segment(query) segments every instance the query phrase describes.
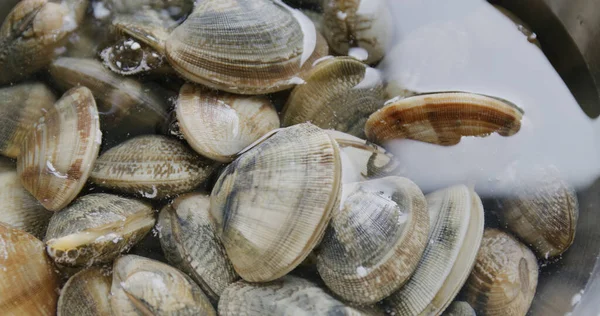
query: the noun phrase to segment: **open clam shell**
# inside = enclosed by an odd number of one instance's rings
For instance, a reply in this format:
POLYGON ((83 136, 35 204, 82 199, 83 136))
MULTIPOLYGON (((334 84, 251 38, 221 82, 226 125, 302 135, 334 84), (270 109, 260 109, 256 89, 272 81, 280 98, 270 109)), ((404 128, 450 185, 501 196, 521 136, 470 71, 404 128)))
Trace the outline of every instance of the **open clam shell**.
POLYGON ((214 92, 191 84, 186 84, 181 88, 176 108, 176 115, 179 129, 190 146, 197 152, 204 156, 217 161, 226 162, 232 161, 236 154, 270 131, 280 126, 279 117, 276 110, 267 97, 263 96, 245 96, 214 92))
POLYGON ((112 278, 110 272, 98 267, 92 267, 81 271, 72 276, 62 288, 60 294, 58 301, 57 316, 68 316, 72 315, 85 316, 112 316, 109 298, 112 278))
POLYGON ((345 300, 359 304, 372 304, 381 300, 400 288, 409 278, 415 269, 427 244, 429 229, 429 219, 426 200, 418 186, 408 179, 399 177, 388 177, 379 179, 343 185, 343 197, 340 210, 335 212, 318 251, 317 266, 320 275, 330 289, 345 300))
POLYGON ((87 195, 78 199, 71 205, 60 212, 55 213, 50 222, 45 239, 48 252, 55 262, 70 266, 90 266, 96 263, 110 262, 122 252, 127 251, 147 234, 155 224, 154 212, 151 206, 143 202, 114 195, 100 193, 87 195))
POLYGON ((21 145, 20 153, 17 159, 17 170, 23 186, 48 210, 57 211, 65 207, 79 194, 87 179, 98 154, 102 135, 100 129, 98 112, 95 101, 90 90, 85 87, 78 87, 68 91, 28 131, 21 145))
POLYGON ((385 107, 371 115, 365 125, 365 131, 367 139, 379 144, 390 140, 406 138, 440 145, 449 146, 458 144, 462 136, 475 136, 484 137, 496 132, 503 136, 512 136, 520 130, 523 111, 515 105, 505 100, 478 94, 461 92, 443 92, 437 93, 421 94, 398 100, 390 100, 385 107))
POLYGON ((306 123, 283 129, 245 153, 225 168, 214 187, 211 196, 211 215, 216 224, 217 230, 237 273, 244 279, 251 282, 264 282, 276 279, 286 274, 297 266, 305 259, 320 240, 331 217, 332 210, 339 201, 341 170, 338 147, 334 140, 322 130, 312 124, 306 123))
POLYGON ((200 288, 186 275, 173 267, 157 261, 134 255, 128 255, 118 258, 113 264, 113 276, 110 299, 113 315, 133 316, 142 314, 155 315, 197 315, 216 316, 216 312, 200 288))
POLYGON ((226 251, 215 233, 215 228, 211 222, 209 213, 210 203, 210 196, 200 193, 193 193, 178 197, 173 202, 164 207, 160 214, 157 227, 160 227, 160 242, 165 256, 171 264, 188 274, 202 289, 215 304, 225 287, 239 279, 239 278, 227 256, 226 251))
POLYGON ((378 70, 369 67, 353 58, 345 57, 337 57, 321 61, 305 76, 306 84, 296 86, 292 92, 283 110, 283 126, 289 126, 308 121, 322 128, 338 130, 359 137, 364 137, 364 127, 368 117, 383 106, 385 101, 382 77, 378 70))
POLYGON ((482 202, 475 192, 463 185, 432 192, 426 196, 429 212, 431 229, 428 244, 414 273, 406 284, 399 290, 386 299, 385 303, 390 312, 400 315, 425 315, 440 314, 453 300, 467 279, 475 261, 483 233, 484 225, 484 218, 482 202))

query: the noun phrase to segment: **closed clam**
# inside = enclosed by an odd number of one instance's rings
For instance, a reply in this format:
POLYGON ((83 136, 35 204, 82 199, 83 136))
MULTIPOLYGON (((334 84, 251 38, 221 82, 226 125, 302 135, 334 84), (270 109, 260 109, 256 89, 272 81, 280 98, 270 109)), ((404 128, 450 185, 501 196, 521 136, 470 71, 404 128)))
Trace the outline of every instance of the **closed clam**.
POLYGON ((386 106, 370 116, 365 126, 365 131, 367 139, 380 144, 390 140, 406 138, 440 145, 449 146, 458 144, 462 136, 475 136, 484 137, 496 132, 502 136, 512 136, 520 130, 523 111, 515 105, 505 100, 478 94, 461 92, 443 92, 437 93, 421 94, 398 100, 390 100, 386 106))
POLYGON ((198 3, 193 11, 184 22, 173 31, 166 42, 166 55, 171 66, 181 75, 191 81, 224 91, 241 94, 261 94, 284 90, 299 82, 300 74, 312 66, 313 61, 327 54, 327 45, 321 35, 317 33, 312 22, 299 11, 288 7, 279 1, 259 0, 206 0, 198 3))
POLYGON ((510 235, 496 229, 486 229, 474 268, 463 290, 463 295, 465 299, 475 310, 479 315, 505 315, 509 316, 526 314, 534 297, 538 280, 538 267, 536 258, 530 250, 510 235))
POLYGON ((102 135, 100 130, 98 112, 94 98, 90 90, 84 87, 78 87, 67 91, 28 131, 22 143, 19 155, 17 159, 17 170, 23 186, 48 210, 57 211, 65 207, 79 194, 89 175, 98 154, 102 135))
POLYGON ((341 172, 339 149, 334 140, 322 130, 312 124, 306 123, 283 129, 246 152, 225 168, 214 187, 211 196, 211 215, 216 224, 216 230, 237 273, 244 279, 251 282, 264 282, 276 279, 288 273, 305 259, 320 240, 331 217, 332 209, 339 203, 341 172))
POLYGON ((91 173, 90 180, 97 185, 113 189, 125 193, 141 196, 147 198, 154 198, 159 199, 191 191, 204 182, 214 170, 216 166, 213 162, 204 159, 177 140, 158 135, 145 135, 132 138, 104 152, 97 160, 91 173))
POLYGON ((114 195, 100 193, 87 195, 77 199, 73 204, 61 211, 54 214, 49 224, 45 239, 48 252, 55 262, 69 266, 90 266, 96 263, 110 262, 122 252, 127 251, 147 234, 153 228, 155 221, 153 210, 149 204, 139 201, 114 195))
POLYGON ((209 216, 210 196, 200 193, 193 193, 178 197, 170 204, 164 207, 160 214, 157 226, 160 230, 160 242, 165 256, 171 264, 188 274, 202 289, 205 294, 214 302, 218 302, 219 297, 224 289, 231 283, 235 282, 239 277, 235 272, 222 244, 216 235, 209 216))
POLYGON ((308 121, 322 128, 333 129, 364 138, 364 125, 370 115, 382 107, 385 101, 384 94, 383 82, 379 71, 349 57, 328 58, 320 62, 305 76, 306 84, 298 85, 292 92, 283 110, 283 126, 289 126, 308 121))
POLYGON ((392 41, 392 17, 386 0, 323 0, 323 33, 332 51, 340 55, 351 55, 368 64, 372 64, 381 60, 384 56, 392 41))
POLYGON ((190 84, 186 84, 181 88, 176 107, 176 114, 179 130, 190 146, 197 152, 204 156, 217 161, 228 162, 234 159, 236 154, 270 131, 279 127, 280 123, 277 111, 266 96, 244 96, 210 91, 201 87, 190 84))
POLYGON ((15 158, 18 156, 21 144, 29 127, 35 123, 44 113, 52 107, 56 99, 53 93, 42 83, 33 82, 0 88, 0 154, 8 157, 15 158))
POLYGON ((67 316, 71 315, 86 316, 112 316, 109 298, 112 278, 110 271, 106 271, 99 267, 92 267, 81 271, 72 276, 66 283, 61 290, 58 302, 57 316, 67 316))
POLYGON ((46 255, 43 243, 28 233, 5 225, 0 222, 0 270, 0 303, 3 315, 55 315, 58 296, 57 290, 59 286, 58 277, 51 262, 46 255))
POLYGON ((142 314, 153 315, 216 315, 216 312, 198 285, 182 272, 161 262, 134 255, 126 255, 115 260, 113 267, 113 276, 110 299, 113 315, 138 315, 142 314))
POLYGON ((414 273, 406 284, 384 301, 388 311, 397 315, 425 315, 440 314, 453 300, 467 279, 472 268, 481 242, 484 226, 484 218, 482 202, 475 192, 463 185, 459 185, 431 193, 426 195, 431 227, 428 244, 414 273))
POLYGON ((449 306, 444 312, 442 315, 445 316, 476 316, 476 314, 474 310, 469 304, 469 303, 462 301, 454 301, 449 306))
POLYGON ((400 288, 412 275, 426 246, 429 232, 429 219, 426 200, 420 189, 409 179, 398 177, 388 177, 357 183, 343 184, 343 195, 340 210, 335 212, 318 250, 317 267, 320 275, 330 289, 344 300, 359 304, 373 304, 381 300, 400 288))

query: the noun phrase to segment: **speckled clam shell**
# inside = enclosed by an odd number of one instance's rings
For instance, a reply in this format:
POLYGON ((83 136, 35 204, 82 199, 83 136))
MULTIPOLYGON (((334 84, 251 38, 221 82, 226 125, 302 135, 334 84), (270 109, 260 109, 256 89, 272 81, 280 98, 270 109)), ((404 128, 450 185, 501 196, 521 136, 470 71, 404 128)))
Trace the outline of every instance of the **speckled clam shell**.
POLYGON ((367 119, 372 113, 383 107, 385 100, 382 77, 378 70, 369 67, 357 60, 347 57, 337 57, 324 60, 318 63, 305 77, 306 83, 295 87, 290 96, 283 110, 283 117, 282 122, 285 127, 308 121, 322 128, 339 130, 364 139, 364 126, 367 119))
POLYGON ((62 288, 58 302, 57 316, 68 316, 72 315, 85 316, 111 316, 110 297, 110 292, 112 277, 110 272, 98 267, 92 267, 81 271, 72 276, 62 288))
POLYGON ((484 226, 484 218, 482 202, 475 192, 463 185, 459 185, 431 193, 426 195, 431 227, 428 244, 414 273, 409 280, 401 289, 394 293, 384 301, 388 311, 397 315, 438 315, 451 303, 467 279, 476 259, 477 251, 481 242, 484 226))
POLYGON ((17 170, 23 186, 48 210, 57 211, 68 205, 79 193, 87 180, 98 154, 102 136, 100 129, 99 118, 95 100, 90 90, 85 87, 78 87, 68 91, 29 130, 21 145, 20 153, 17 159, 17 170))
POLYGON ((50 221, 45 239, 47 246, 48 253, 55 262, 69 266, 89 266, 93 264, 110 262, 122 252, 127 251, 147 234, 151 230, 155 223, 154 213, 151 205, 140 201, 109 194, 100 193, 87 195, 80 198, 67 208, 54 214, 50 221))
POLYGON ((262 94, 284 90, 298 83, 301 73, 312 66, 313 61, 328 54, 328 48, 324 39, 316 31, 312 22, 299 11, 288 7, 279 1, 257 0, 206 0, 198 3, 193 12, 185 21, 173 31, 166 42, 166 55, 171 66, 186 79, 213 88, 233 93, 244 94, 262 94))
POLYGON ((508 234, 496 229, 486 229, 474 268, 463 290, 463 295, 465 299, 475 310, 478 315, 504 315, 509 316, 526 314, 534 297, 538 281, 538 265, 534 254, 524 245, 508 234))
POLYGON ((213 160, 224 162, 232 161, 236 154, 270 131, 280 127, 279 117, 275 108, 266 96, 245 96, 214 92, 191 84, 186 84, 181 88, 176 107, 176 114, 179 130, 190 146, 198 153, 213 160))
POLYGON ((343 303, 312 282, 290 275, 271 282, 262 284, 250 283, 243 281, 236 282, 225 289, 218 306, 219 315, 226 316, 233 316, 242 315, 252 316, 275 315, 338 315, 342 316, 359 315, 383 315, 373 309, 365 308, 354 308, 343 303))
POLYGON ((216 312, 200 288, 187 275, 168 265, 157 261, 134 255, 126 255, 117 259, 113 266, 113 276, 110 301, 113 315, 134 316, 142 314, 157 315, 197 315, 216 316, 216 312))
POLYGON ((173 196, 191 191, 203 183, 215 169, 215 164, 201 157, 178 140, 158 135, 145 135, 130 139, 110 149, 101 155, 97 160, 90 179, 95 184, 121 192, 153 199, 158 199, 173 196))
POLYGON ((332 291, 345 300, 358 304, 373 304, 381 300, 400 288, 409 279, 416 267, 427 244, 429 231, 429 218, 425 197, 416 184, 406 178, 396 177, 388 177, 379 179, 343 185, 343 196, 340 210, 335 212, 318 250, 317 267, 321 277, 332 291))
POLYGON ((45 254, 44 244, 33 236, 25 232, 0 223, 0 294, 0 303, 3 315, 55 315, 58 296, 57 288, 59 287, 58 277, 52 264, 45 254))
POLYGON ((29 128, 48 110, 52 107, 56 99, 53 93, 42 83, 33 82, 0 88, 0 154, 8 157, 15 158, 18 156, 21 144, 29 128))
POLYGON ((264 282, 273 280, 287 274, 304 260, 320 240, 331 217, 332 210, 339 202, 341 171, 338 145, 324 131, 309 123, 283 129, 243 154, 223 171, 213 189, 211 196, 211 214, 228 255, 237 273, 244 279, 251 282, 264 282))
POLYGON ((392 140, 406 138, 440 145, 449 146, 458 144, 462 136, 475 136, 484 137, 496 132, 502 136, 512 136, 520 130, 523 111, 513 104, 502 99, 472 93, 458 92, 442 92, 440 93, 422 94, 398 100, 390 100, 385 107, 370 116, 365 126, 365 131, 367 139, 379 144, 392 140))
POLYGON ((223 290, 230 284, 238 280, 239 278, 227 256, 225 249, 215 233, 215 228, 211 222, 209 213, 210 203, 210 196, 202 193, 195 193, 180 196, 171 203, 164 207, 160 214, 157 226, 160 230, 160 242, 165 256, 171 264, 189 275, 202 289, 215 305, 223 290))
POLYGON ((476 316, 476 314, 474 310, 469 304, 469 303, 462 301, 454 301, 449 306, 442 314, 442 316, 476 316))

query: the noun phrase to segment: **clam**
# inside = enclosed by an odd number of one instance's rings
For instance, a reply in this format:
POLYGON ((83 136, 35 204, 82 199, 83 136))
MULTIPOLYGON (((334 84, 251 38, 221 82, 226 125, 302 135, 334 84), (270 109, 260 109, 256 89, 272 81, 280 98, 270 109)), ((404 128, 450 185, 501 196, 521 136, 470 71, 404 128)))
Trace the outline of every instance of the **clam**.
POLYGON ((177 197, 173 202, 164 207, 160 214, 157 227, 160 227, 160 243, 167 259, 173 265, 189 275, 202 289, 205 294, 216 304, 225 287, 239 279, 230 262, 223 246, 216 235, 209 216, 210 196, 200 193, 194 193, 177 197))
POLYGON ((191 191, 204 182, 216 168, 215 164, 201 157, 176 139, 158 135, 144 135, 132 138, 104 152, 97 160, 91 173, 90 181, 100 186, 113 189, 125 193, 141 196, 146 198, 157 199, 168 197, 191 191))
POLYGON ((381 300, 400 288, 412 275, 427 244, 429 229, 429 219, 426 200, 418 186, 408 179, 399 177, 388 177, 379 179, 343 185, 343 196, 340 210, 335 212, 318 251, 317 266, 320 275, 330 289, 344 300, 359 304, 373 304, 381 300))
POLYGON ((0 270, 0 303, 3 315, 55 315, 58 296, 57 290, 59 285, 57 276, 51 262, 46 256, 43 243, 28 233, 5 225, 0 222, 0 270))
POLYGON ((306 84, 298 85, 292 92, 283 110, 283 126, 289 126, 308 121, 322 128, 333 129, 351 134, 358 137, 364 137, 364 125, 370 115, 382 107, 385 101, 383 83, 380 72, 350 57, 338 57, 322 60, 305 76, 306 84))
POLYGON ((374 64, 381 60, 384 56, 392 41, 392 16, 386 0, 323 0, 323 33, 332 51, 339 55, 349 55, 354 56, 368 64, 374 64))
POLYGON ((166 42, 166 56, 172 67, 182 76, 191 81, 224 91, 241 94, 263 94, 287 89, 300 81, 301 73, 312 66, 313 61, 326 55, 328 50, 325 40, 316 31, 312 22, 299 11, 288 7, 279 1, 261 0, 205 0, 198 3, 188 18, 172 32, 166 42))
POLYGON ((478 314, 491 316, 498 315, 526 315, 535 294, 538 280, 538 266, 534 254, 524 245, 508 234, 496 229, 486 229, 474 268, 463 290, 463 295, 465 299, 474 309, 478 314))
POLYGON ((0 88, 0 154, 8 157, 15 158, 18 156, 21 144, 30 126, 34 124, 44 113, 52 107, 56 99, 53 93, 42 83, 33 82, 0 88))
POLYGON ((395 139, 406 138, 440 145, 449 146, 458 144, 462 136, 474 136, 485 137, 495 132, 503 136, 512 136, 520 130, 523 111, 515 105, 505 100, 493 97, 471 93, 459 92, 443 92, 439 93, 422 94, 398 100, 391 99, 386 106, 370 116, 365 126, 365 131, 367 139, 377 143, 381 143, 395 139))
POLYGON ((158 11, 165 10, 171 17, 179 18, 189 13, 193 7, 194 3, 194 0, 103 0, 110 11, 113 11, 118 14, 128 14, 137 12, 141 10, 150 9, 158 11))
POLYGON ((475 192, 463 185, 459 185, 431 193, 426 196, 430 220, 430 227, 429 242, 414 273, 406 284, 384 301, 388 310, 396 315, 438 315, 451 303, 466 280, 473 266, 482 237, 484 226, 484 218, 482 202, 475 192))
POLYGON ((122 252, 126 251, 144 237, 154 226, 155 221, 152 207, 144 202, 109 194, 98 193, 87 195, 75 200, 73 204, 61 211, 54 214, 50 221, 45 239, 48 253, 55 262, 69 266, 89 266, 93 264, 110 262, 122 252))
POLYGON ((79 193, 87 179, 98 154, 102 136, 99 126, 98 112, 95 101, 90 90, 84 87, 79 87, 67 91, 28 131, 21 145, 20 153, 17 159, 17 170, 23 186, 48 210, 57 211, 69 204, 79 193))
POLYGON ((112 311, 114 315, 211 315, 216 315, 216 312, 200 288, 187 276, 178 270, 163 263, 153 260, 133 255, 128 255, 118 258, 113 264, 113 276, 110 299, 112 311))
POLYGON ((70 278, 61 290, 58 302, 57 316, 68 316, 72 315, 85 316, 112 316, 109 298, 112 278, 110 272, 98 267, 92 267, 81 271, 70 278))
POLYGON ((219 315, 226 316, 235 316, 239 315, 254 316, 297 315, 338 315, 343 316, 348 315, 380 315, 375 310, 367 308, 356 308, 347 305, 333 297, 314 283, 295 276, 288 275, 277 280, 263 284, 250 283, 243 281, 236 282, 226 288, 219 302, 218 309, 219 315))
POLYGON ((312 124, 306 123, 283 129, 246 152, 225 168, 214 187, 211 196, 211 216, 216 224, 218 234, 237 273, 244 279, 251 282, 264 282, 276 279, 288 273, 302 262, 310 253, 320 240, 330 219, 333 207, 339 203, 341 172, 338 146, 333 139, 322 130, 312 124))
POLYGON ((190 146, 198 153, 213 160, 224 162, 232 161, 236 154, 270 131, 280 127, 279 117, 276 110, 267 97, 263 96, 245 96, 222 93, 207 90, 201 87, 190 84, 186 84, 181 88, 176 107, 176 114, 179 130, 190 146))
POLYGON ((442 315, 445 316, 476 316, 476 314, 474 310, 469 304, 469 303, 462 301, 454 301, 444 312, 442 315))

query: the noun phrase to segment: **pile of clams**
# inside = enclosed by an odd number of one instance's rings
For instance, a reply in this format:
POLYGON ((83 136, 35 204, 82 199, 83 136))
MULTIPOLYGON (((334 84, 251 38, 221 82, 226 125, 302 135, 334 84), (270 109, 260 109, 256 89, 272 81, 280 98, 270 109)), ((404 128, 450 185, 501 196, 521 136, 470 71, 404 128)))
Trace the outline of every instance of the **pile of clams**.
POLYGON ((506 137, 518 134, 526 112, 510 101, 474 92, 441 91, 421 93, 406 97, 386 94, 386 81, 376 66, 389 49, 391 16, 385 0, 280 1, 276 0, 23 0, 15 4, 0 28, 0 156, 0 306, 2 315, 441 315, 526 315, 538 284, 538 261, 562 255, 574 241, 578 215, 577 194, 555 169, 548 169, 535 186, 515 187, 514 194, 496 198, 499 229, 486 227, 490 215, 473 184, 461 183, 432 192, 423 192, 417 183, 403 176, 402 165, 386 148, 390 140, 409 139, 439 146, 457 146, 463 137, 485 137, 493 133, 506 137), (77 47, 78 41, 95 32, 105 32, 105 46, 77 47), (153 254, 141 244, 158 245, 153 254))

